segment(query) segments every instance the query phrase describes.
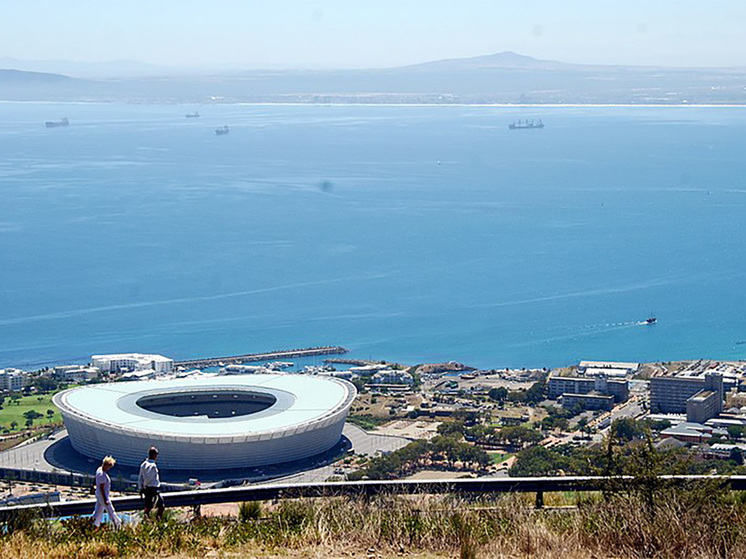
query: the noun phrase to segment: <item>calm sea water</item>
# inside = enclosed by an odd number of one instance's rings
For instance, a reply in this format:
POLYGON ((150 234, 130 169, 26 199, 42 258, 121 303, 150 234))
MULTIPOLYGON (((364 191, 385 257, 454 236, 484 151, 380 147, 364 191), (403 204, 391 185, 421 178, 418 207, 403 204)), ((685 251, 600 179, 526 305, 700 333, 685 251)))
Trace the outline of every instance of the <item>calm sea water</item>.
POLYGON ((746 108, 561 108, 249 106, 169 106, 0 104, 0 367, 86 361, 93 352, 156 352, 180 358, 331 344, 348 346, 354 356, 415 362, 456 360, 483 367, 564 365, 582 359, 652 360, 746 357, 744 216, 746 208, 746 108), (545 130, 508 131, 509 121, 527 117, 544 119, 545 130), (69 117, 70 127, 45 130, 43 121, 69 117), (651 311, 659 318, 657 326, 640 325, 651 311), (230 135, 216 137, 214 127, 228 123, 230 135), (200 119, 183 118, 197 107, 200 119))

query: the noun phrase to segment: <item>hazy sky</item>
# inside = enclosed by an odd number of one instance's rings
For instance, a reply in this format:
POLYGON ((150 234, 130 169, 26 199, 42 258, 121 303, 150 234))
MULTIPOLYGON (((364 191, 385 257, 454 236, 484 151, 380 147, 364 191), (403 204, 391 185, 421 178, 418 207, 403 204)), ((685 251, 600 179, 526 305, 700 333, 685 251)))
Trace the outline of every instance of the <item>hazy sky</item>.
POLYGON ((481 55, 510 50, 536 57, 581 63, 655 64, 685 66, 746 66, 746 0, 262 0, 0 0, 0 56, 30 60, 65 59, 80 61, 135 60, 165 65, 202 67, 223 64, 234 67, 347 68, 395 66, 438 59, 481 55))

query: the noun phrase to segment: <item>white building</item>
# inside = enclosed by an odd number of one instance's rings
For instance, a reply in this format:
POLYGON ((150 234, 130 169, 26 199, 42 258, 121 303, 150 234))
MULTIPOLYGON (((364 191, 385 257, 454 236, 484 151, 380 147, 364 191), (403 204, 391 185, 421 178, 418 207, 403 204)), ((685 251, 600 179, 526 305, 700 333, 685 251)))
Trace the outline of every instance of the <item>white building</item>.
POLYGON ((123 354, 95 355, 91 357, 91 365, 105 372, 129 372, 152 369, 157 375, 168 374, 172 372, 173 368, 173 360, 162 355, 130 353, 123 354))
POLYGON ((621 370, 631 374, 636 372, 641 364, 633 362, 596 361, 586 361, 584 360, 580 362, 578 367, 580 372, 586 372, 587 369, 607 369, 621 370))
POLYGON ((160 450, 158 465, 164 469, 205 470, 244 468, 301 460, 327 451, 340 441, 345 420, 356 394, 355 386, 343 380, 309 375, 269 375, 253 374, 190 379, 155 380, 138 382, 122 382, 91 385, 57 393, 53 400, 62 413, 72 446, 77 452, 96 460, 113 451, 119 463, 137 467, 153 444, 160 450))
POLYGON ((29 378, 29 374, 19 369, 9 368, 7 369, 0 369, 0 390, 11 392, 19 392, 28 384, 29 378))
POLYGON ((371 376, 371 384, 402 384, 409 385, 413 384, 414 380, 411 374, 407 372, 389 369, 377 372, 371 376))
POLYGON ((54 377, 60 379, 67 381, 78 382, 83 382, 92 380, 96 378, 100 371, 97 367, 84 366, 78 365, 69 365, 65 366, 58 366, 54 367, 54 377))

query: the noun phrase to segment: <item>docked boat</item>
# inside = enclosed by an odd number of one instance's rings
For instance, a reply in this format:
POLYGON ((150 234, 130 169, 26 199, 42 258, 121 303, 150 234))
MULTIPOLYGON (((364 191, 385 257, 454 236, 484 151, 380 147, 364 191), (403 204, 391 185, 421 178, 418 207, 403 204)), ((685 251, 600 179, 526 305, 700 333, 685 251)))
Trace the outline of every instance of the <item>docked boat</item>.
POLYGON ((45 124, 46 128, 50 128, 63 127, 69 126, 69 122, 68 118, 63 118, 57 121, 46 121, 45 124))
POLYGON ((216 129, 215 130, 215 134, 218 135, 227 135, 229 132, 229 126, 225 125, 216 129))
POLYGON ((512 130, 519 129, 539 129, 544 128, 544 124, 540 118, 538 121, 530 120, 519 120, 508 125, 508 128, 512 130))

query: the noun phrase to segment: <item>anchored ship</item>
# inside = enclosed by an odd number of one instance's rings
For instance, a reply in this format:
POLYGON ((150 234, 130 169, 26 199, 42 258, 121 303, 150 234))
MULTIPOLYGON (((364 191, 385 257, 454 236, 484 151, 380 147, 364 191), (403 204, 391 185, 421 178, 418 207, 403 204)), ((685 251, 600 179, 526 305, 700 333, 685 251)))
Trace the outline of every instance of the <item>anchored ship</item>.
POLYGON ((218 135, 227 135, 229 132, 229 126, 225 125, 216 129, 215 130, 215 134, 218 135))
POLYGON ((45 124, 46 128, 64 127, 69 126, 69 122, 68 118, 62 118, 61 120, 57 121, 46 121, 45 124))
POLYGON ((200 114, 196 111, 192 112, 185 115, 185 118, 199 118, 200 116, 200 114))
POLYGON ((512 130, 517 129, 537 129, 544 128, 544 124, 540 118, 538 121, 530 120, 519 120, 508 125, 508 128, 512 130))

